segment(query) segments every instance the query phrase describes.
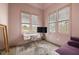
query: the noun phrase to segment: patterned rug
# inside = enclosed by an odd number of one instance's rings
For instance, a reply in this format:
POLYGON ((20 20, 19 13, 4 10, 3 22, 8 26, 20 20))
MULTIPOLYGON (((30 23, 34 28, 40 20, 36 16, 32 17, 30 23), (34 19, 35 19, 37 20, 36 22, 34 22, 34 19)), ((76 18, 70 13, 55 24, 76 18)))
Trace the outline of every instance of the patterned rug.
POLYGON ((54 51, 59 48, 59 47, 52 44, 44 40, 38 40, 40 41, 35 41, 31 43, 25 44, 22 46, 20 46, 13 48, 10 49, 10 53, 8 54, 13 55, 60 55, 56 52, 54 51))

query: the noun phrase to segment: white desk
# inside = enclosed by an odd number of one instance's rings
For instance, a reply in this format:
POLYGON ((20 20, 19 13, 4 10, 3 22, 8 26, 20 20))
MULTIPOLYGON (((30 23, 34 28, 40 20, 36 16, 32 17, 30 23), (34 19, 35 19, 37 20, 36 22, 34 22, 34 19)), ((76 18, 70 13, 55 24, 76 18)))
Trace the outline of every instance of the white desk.
POLYGON ((40 35, 40 34, 24 34, 24 40, 34 40, 32 41, 37 40, 42 37, 40 35))

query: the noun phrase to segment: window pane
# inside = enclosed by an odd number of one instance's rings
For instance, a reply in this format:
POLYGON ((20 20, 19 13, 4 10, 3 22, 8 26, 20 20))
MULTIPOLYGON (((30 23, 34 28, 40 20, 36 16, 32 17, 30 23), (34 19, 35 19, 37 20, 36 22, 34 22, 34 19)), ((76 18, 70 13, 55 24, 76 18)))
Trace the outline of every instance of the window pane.
POLYGON ((31 32, 30 31, 29 32, 30 28, 29 24, 22 24, 22 32, 25 33, 31 32))
POLYGON ((31 23, 29 22, 30 18, 30 15, 26 13, 21 13, 22 23, 31 23))
POLYGON ((38 23, 38 17, 36 15, 32 15, 32 25, 37 25, 38 23))
POLYGON ((32 32, 35 33, 37 32, 37 25, 32 25, 32 32))
POLYGON ((34 15, 32 15, 32 33, 36 33, 37 32, 38 20, 38 16, 34 15))
POLYGON ((55 32, 56 23, 53 23, 49 24, 49 31, 51 32, 55 32))
POLYGON ((71 8, 67 7, 66 8, 59 10, 59 16, 58 14, 59 20, 59 21, 64 20, 68 20, 70 15, 70 9, 71 8))
POLYGON ((56 22, 56 13, 52 14, 49 16, 49 23, 56 22))
POLYGON ((68 21, 63 21, 58 23, 59 31, 59 32, 68 33, 68 21))

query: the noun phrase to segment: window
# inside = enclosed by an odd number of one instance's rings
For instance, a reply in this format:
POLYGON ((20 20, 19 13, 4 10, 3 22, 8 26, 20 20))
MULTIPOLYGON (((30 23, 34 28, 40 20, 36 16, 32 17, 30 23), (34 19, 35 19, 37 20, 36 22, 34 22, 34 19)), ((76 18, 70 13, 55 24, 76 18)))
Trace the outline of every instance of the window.
POLYGON ((21 16, 22 20, 22 32, 24 33, 28 32, 26 33, 30 32, 30 20, 29 22, 30 18, 29 20, 30 16, 31 15, 24 13, 21 14, 22 18, 21 16))
POLYGON ((65 8, 59 10, 49 16, 49 21, 48 19, 49 23, 49 31, 52 32, 56 32, 57 29, 57 32, 62 33, 68 33, 69 31, 69 26, 70 14, 70 8, 69 7, 65 7, 65 8), (56 29, 56 27, 57 27, 57 28, 56 29))
POLYGON ((56 30, 55 31, 56 27, 56 21, 57 23, 56 18, 56 13, 52 14, 49 16, 49 31, 51 32, 55 32, 56 30))
POLYGON ((36 33, 37 32, 38 20, 37 21, 38 17, 34 15, 32 15, 32 32, 36 33))
POLYGON ((38 20, 38 16, 29 14, 27 13, 21 13, 21 18, 22 22, 21 20, 22 26, 22 32, 25 33, 29 34, 32 33, 36 33, 37 32, 38 20))
POLYGON ((59 32, 68 33, 69 28, 69 24, 68 26, 70 17, 69 7, 66 7, 66 8, 59 10, 58 15, 59 15, 58 20, 58 30, 59 32))

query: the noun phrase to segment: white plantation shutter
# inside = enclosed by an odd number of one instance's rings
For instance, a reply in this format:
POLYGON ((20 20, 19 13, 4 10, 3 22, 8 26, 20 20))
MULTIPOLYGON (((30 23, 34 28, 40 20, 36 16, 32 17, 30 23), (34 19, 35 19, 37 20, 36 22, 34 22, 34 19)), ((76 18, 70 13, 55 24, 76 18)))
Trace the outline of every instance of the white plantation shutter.
POLYGON ((56 30, 55 31, 56 27, 56 21, 57 23, 56 18, 56 13, 54 13, 50 15, 49 18, 49 31, 51 32, 55 32, 56 30))
POLYGON ((60 10, 59 11, 58 16, 59 14, 58 21, 60 21, 58 24, 59 29, 58 27, 58 29, 60 33, 68 33, 69 31, 69 25, 70 13, 70 9, 71 8, 68 7, 64 8, 60 10))
POLYGON ((30 15, 26 13, 22 13, 21 15, 22 21, 22 23, 30 23, 29 19, 30 15))
POLYGON ((22 32, 25 33, 29 34, 34 33, 38 32, 37 31, 38 21, 38 16, 37 15, 33 15, 26 13, 21 13, 21 18, 22 28, 22 32))
POLYGON ((38 16, 34 15, 32 15, 32 25, 38 25, 38 16))
POLYGON ((34 15, 32 15, 32 32, 36 33, 37 32, 38 20, 38 16, 34 15))
POLYGON ((59 21, 64 20, 68 20, 70 16, 69 12, 70 13, 69 7, 67 7, 58 11, 60 12, 58 13, 59 15, 59 21))
POLYGON ((49 27, 49 31, 52 32, 56 32, 57 29, 57 32, 64 33, 69 33, 69 26, 70 14, 70 7, 66 7, 64 8, 63 8, 59 10, 58 10, 50 15, 49 16, 48 22, 49 26, 47 27, 49 27))

